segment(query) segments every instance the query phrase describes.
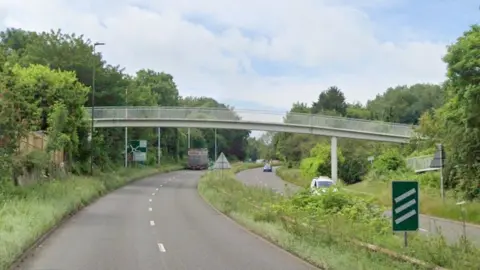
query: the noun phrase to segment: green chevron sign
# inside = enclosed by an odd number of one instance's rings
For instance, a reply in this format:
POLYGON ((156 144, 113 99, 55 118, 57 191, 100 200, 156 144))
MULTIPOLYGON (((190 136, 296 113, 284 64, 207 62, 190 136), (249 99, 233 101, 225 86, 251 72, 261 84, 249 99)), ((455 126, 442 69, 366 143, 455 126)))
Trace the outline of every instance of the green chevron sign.
POLYGON ((392 217, 393 231, 397 232, 401 231, 405 232, 410 231, 417 231, 419 227, 419 196, 418 181, 392 181, 392 217))
POLYGON ((133 159, 133 161, 137 161, 144 162, 146 161, 147 147, 147 141, 145 140, 133 140, 129 142, 128 149, 128 153, 132 153, 133 159))

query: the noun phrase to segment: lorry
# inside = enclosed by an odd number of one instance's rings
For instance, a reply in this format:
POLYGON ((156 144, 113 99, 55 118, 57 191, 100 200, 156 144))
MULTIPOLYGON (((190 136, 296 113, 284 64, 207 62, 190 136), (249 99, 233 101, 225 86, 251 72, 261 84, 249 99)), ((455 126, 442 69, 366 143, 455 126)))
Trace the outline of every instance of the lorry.
POLYGON ((198 148, 194 149, 189 149, 188 152, 187 169, 196 170, 203 170, 208 168, 209 164, 208 149, 206 148, 198 148))

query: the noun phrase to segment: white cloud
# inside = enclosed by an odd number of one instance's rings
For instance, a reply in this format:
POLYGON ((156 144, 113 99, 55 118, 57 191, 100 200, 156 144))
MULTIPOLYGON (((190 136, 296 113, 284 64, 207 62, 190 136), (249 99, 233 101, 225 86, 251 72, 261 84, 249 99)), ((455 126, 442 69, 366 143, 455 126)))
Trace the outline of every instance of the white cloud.
POLYGON ((384 6, 399 1, 373 0, 354 1, 348 0, 339 1, 325 0, 274 1, 232 0, 157 0, 145 1, 135 0, 103 1, 43 0, 0 0, 0 27, 20 27, 25 29, 41 31, 59 28, 66 32, 82 33, 93 40, 108 43, 100 49, 109 63, 125 66, 130 73, 142 68, 150 68, 172 73, 182 94, 204 95, 224 99, 240 99, 254 101, 268 105, 289 107, 294 100, 312 102, 321 91, 331 85, 336 85, 342 89, 350 101, 358 100, 363 102, 391 86, 421 82, 441 82, 445 72, 441 57, 445 51, 445 44, 437 44, 422 40, 400 44, 379 41, 374 32, 376 25, 360 7, 384 6), (268 77, 256 73, 251 64, 253 58, 284 62, 297 67, 319 69, 318 76, 294 76, 268 77), (220 26, 223 31, 214 31, 187 18, 201 16, 220 26), (242 33, 246 31, 257 33, 253 36, 242 33))

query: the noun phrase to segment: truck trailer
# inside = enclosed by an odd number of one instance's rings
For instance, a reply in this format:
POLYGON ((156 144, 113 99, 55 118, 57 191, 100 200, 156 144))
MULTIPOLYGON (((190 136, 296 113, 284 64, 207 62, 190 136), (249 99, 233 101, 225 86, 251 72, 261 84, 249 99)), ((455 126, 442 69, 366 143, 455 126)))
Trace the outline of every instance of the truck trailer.
POLYGON ((189 149, 188 151, 188 155, 187 168, 193 170, 202 170, 207 169, 209 164, 208 149, 206 148, 198 148, 196 149, 189 149))

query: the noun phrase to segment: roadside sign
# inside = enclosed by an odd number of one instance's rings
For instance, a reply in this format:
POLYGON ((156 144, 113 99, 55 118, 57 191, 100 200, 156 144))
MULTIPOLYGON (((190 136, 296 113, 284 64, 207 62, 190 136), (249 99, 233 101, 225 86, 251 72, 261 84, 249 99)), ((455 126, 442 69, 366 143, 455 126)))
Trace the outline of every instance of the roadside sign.
POLYGON ((131 153, 133 157, 133 161, 137 161, 144 162, 146 161, 147 145, 147 141, 145 140, 133 140, 129 142, 128 148, 128 152, 131 153))
POLYGON ((437 146, 437 150, 434 155, 434 157, 431 162, 430 167, 431 168, 444 168, 446 157, 446 155, 442 144, 438 144, 437 146))
POLYGON ((217 170, 219 169, 221 170, 226 169, 230 169, 231 167, 230 163, 228 161, 223 152, 222 152, 216 161, 213 167, 213 169, 217 170))
POLYGON ((418 181, 392 181, 392 217, 393 231, 398 232, 416 231, 419 227, 419 196, 418 181))

